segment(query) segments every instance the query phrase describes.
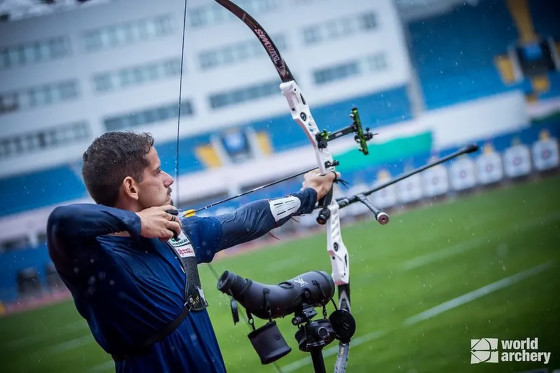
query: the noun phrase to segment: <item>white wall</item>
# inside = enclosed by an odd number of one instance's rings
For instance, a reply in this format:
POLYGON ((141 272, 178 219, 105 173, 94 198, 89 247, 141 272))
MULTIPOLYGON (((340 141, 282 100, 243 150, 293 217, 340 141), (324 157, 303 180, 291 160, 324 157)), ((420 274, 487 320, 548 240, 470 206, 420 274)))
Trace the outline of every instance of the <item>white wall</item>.
MULTIPOLYGON (((69 146, 0 161, 0 176, 43 168, 80 158, 83 151, 91 141, 105 131, 103 119, 108 116, 123 114, 178 101, 179 77, 167 79, 101 94, 94 91, 92 78, 94 74, 171 58, 179 58, 181 54, 183 0, 160 0, 155 7, 153 0, 120 0, 94 6, 74 9, 50 15, 0 23, 0 48, 52 37, 69 36, 73 54, 65 58, 0 70, 0 93, 20 90, 30 87, 70 79, 78 79, 81 94, 78 100, 34 108, 0 115, 0 137, 24 133, 33 130, 78 121, 87 121, 91 127, 91 138, 69 146), (86 52, 83 36, 84 31, 108 25, 115 25, 165 14, 172 14, 174 30, 170 35, 116 48, 92 52, 86 52)), ((333 102, 406 83, 408 79, 407 50, 393 0, 352 0, 346 1, 328 0, 303 2, 296 0, 275 0, 276 9, 255 14, 256 18, 271 35, 278 33, 285 34, 288 47, 284 57, 296 77, 310 104, 315 105, 333 102), (377 13, 378 27, 370 32, 356 31, 314 46, 305 46, 301 30, 306 26, 346 17, 355 17, 372 10, 377 13), (380 52, 387 55, 387 69, 381 73, 364 75, 325 86, 313 85, 312 70, 368 56, 380 52)), ((266 81, 280 80, 267 56, 208 70, 199 68, 197 54, 202 50, 248 40, 255 41, 255 36, 239 19, 230 17, 216 25, 205 27, 188 27, 185 38, 185 62, 182 98, 192 100, 196 116, 181 118, 181 135, 185 136, 286 113, 286 103, 279 90, 277 95, 239 105, 213 110, 209 109, 208 98, 210 94, 266 81)), ((176 118, 134 130, 151 132, 158 141, 175 139, 177 128, 176 118)), ((189 0, 188 12, 221 8, 220 4, 205 0, 189 0)))
POLYGON ((420 126, 433 131, 435 148, 440 148, 467 143, 473 141, 493 137, 504 132, 516 130, 529 124, 529 120, 524 95, 520 90, 479 99, 440 109, 426 112, 418 119, 420 126))

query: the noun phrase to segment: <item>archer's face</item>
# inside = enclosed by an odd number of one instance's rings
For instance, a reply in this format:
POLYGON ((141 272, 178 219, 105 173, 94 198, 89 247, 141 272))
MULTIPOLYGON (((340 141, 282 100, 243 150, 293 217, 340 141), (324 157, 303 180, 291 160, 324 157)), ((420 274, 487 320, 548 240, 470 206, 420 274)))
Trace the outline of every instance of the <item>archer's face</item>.
POLYGON ((143 209, 156 206, 160 206, 168 204, 172 204, 171 195, 172 190, 170 187, 174 181, 172 177, 161 169, 161 162, 158 156, 156 149, 152 147, 146 157, 149 163, 147 167, 144 169, 142 181, 137 184, 139 189, 138 194, 139 198, 138 201, 143 209))

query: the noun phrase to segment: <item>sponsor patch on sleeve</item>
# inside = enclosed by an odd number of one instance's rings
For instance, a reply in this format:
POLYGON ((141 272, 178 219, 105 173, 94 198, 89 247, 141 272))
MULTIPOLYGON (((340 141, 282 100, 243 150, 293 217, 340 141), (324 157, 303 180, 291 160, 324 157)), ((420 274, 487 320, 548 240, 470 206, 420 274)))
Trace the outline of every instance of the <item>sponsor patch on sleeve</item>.
POLYGON ((289 216, 297 211, 301 205, 300 199, 294 196, 287 197, 269 201, 270 209, 273 216, 276 222, 284 218, 289 216))

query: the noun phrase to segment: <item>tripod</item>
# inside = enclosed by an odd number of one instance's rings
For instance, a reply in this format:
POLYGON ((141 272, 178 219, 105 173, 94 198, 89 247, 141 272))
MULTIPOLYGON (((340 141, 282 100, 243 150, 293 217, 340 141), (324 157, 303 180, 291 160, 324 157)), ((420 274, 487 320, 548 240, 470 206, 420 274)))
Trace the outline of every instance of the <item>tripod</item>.
POLYGON ((326 311, 323 306, 323 314, 325 318, 320 320, 311 320, 317 313, 313 307, 305 304, 300 310, 296 311, 292 320, 292 324, 299 327, 298 331, 294 334, 298 343, 300 351, 309 352, 310 351, 315 373, 326 373, 322 351, 323 347, 332 342, 336 337, 335 332, 332 327, 331 322, 326 317, 326 311))

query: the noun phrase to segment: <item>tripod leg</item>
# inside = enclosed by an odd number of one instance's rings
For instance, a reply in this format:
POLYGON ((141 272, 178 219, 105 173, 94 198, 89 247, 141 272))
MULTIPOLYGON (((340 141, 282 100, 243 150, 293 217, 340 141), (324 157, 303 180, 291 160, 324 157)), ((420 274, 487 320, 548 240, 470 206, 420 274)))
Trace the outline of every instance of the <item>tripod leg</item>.
POLYGON ((326 373, 323 356, 322 353, 322 349, 319 349, 315 348, 310 351, 314 368, 314 372, 317 373, 326 373))

